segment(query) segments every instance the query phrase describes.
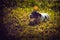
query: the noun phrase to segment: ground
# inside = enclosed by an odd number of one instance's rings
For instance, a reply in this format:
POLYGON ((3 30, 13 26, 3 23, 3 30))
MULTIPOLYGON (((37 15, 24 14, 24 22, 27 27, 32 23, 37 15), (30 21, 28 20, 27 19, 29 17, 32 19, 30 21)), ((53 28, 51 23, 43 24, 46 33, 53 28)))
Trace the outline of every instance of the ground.
MULTIPOLYGON (((26 39, 25 40, 29 39, 28 40, 33 38, 35 40, 39 40, 39 39, 42 40, 47 40, 51 38, 51 40, 54 40, 52 39, 56 37, 52 36, 55 35, 56 36, 58 31, 56 30, 57 26, 57 24, 54 19, 55 12, 53 10, 49 9, 43 9, 45 10, 41 9, 40 8, 39 12, 44 13, 48 13, 50 17, 50 20, 46 22, 43 22, 38 25, 34 26, 30 26, 28 25, 30 17, 29 19, 29 16, 33 10, 33 8, 21 8, 17 7, 19 8, 14 9, 8 14, 5 16, 4 17, 3 21, 4 19, 4 23, 8 31, 8 35, 16 36, 17 37, 21 37, 22 39, 22 40, 26 39), (37 37, 38 39, 36 39, 37 37)), ((9 9, 9 8, 8 7, 8 9, 9 9)))

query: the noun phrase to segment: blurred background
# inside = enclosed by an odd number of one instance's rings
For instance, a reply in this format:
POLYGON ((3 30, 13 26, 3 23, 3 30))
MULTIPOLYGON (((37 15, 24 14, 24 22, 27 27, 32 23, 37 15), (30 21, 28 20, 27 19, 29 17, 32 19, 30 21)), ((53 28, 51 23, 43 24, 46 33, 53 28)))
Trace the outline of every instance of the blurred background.
POLYGON ((0 0, 0 16, 1 14, 0 19, 0 33, 1 37, 0 35, 0 40, 60 40, 60 0, 0 0), (28 25, 30 17, 31 12, 33 11, 33 6, 36 5, 40 8, 39 9, 38 11, 42 13, 48 13, 50 17, 50 20, 49 21, 45 23, 43 22, 35 26, 30 26, 28 25))

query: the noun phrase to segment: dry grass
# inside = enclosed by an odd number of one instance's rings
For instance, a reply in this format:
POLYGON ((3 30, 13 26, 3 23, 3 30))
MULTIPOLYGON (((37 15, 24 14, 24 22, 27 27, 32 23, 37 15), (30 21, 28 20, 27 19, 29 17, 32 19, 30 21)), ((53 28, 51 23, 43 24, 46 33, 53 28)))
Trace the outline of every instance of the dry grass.
MULTIPOLYGON (((32 8, 23 8, 23 9, 18 7, 18 8, 12 10, 10 14, 7 15, 7 17, 5 17, 4 22, 6 24, 6 26, 10 35, 16 35, 22 37, 22 36, 25 37, 29 36, 27 37, 31 36, 35 36, 42 37, 42 34, 44 39, 46 34, 47 35, 53 34, 52 33, 56 32, 55 27, 56 29, 57 24, 55 23, 54 22, 54 11, 53 11, 50 9, 46 9, 42 10, 42 9, 38 11, 40 12, 44 12, 49 14, 50 16, 50 20, 45 23, 43 22, 38 25, 34 26, 30 26, 28 25, 30 17, 29 19, 29 16, 33 10, 32 8), (8 24, 8 23, 12 23, 13 24, 8 24), (9 26, 7 26, 7 25, 11 25, 9 26), (6 20, 8 21, 5 21, 6 20)), ((48 37, 46 36, 48 39, 49 36, 48 37)))

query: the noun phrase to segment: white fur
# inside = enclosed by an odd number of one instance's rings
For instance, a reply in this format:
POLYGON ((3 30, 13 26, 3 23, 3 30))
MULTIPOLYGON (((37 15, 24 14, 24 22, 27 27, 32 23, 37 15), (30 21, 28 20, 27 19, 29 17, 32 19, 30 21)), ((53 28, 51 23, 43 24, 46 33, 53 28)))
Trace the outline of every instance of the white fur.
POLYGON ((47 20, 49 20, 49 15, 47 13, 40 13, 42 16, 41 16, 41 21, 45 21, 45 20, 47 21, 47 20), (45 15, 47 18, 45 19, 45 15), (44 20, 45 19, 45 20, 44 20))

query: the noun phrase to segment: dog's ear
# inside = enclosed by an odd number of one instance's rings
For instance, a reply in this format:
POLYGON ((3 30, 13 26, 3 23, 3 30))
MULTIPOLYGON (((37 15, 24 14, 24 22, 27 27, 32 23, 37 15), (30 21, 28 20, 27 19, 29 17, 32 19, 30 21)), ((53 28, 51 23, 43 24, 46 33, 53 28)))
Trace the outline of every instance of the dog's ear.
POLYGON ((33 18, 33 15, 30 15, 30 18, 33 18))

